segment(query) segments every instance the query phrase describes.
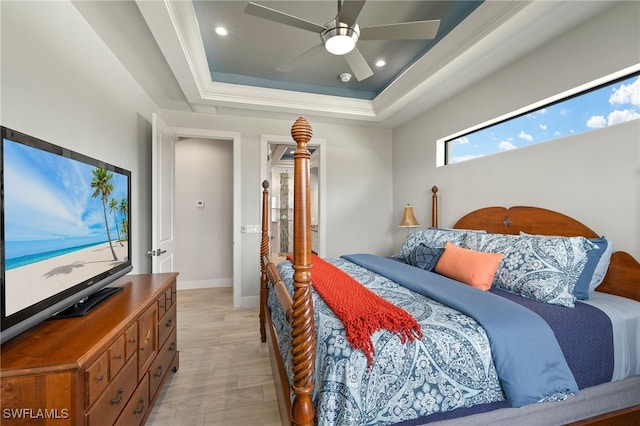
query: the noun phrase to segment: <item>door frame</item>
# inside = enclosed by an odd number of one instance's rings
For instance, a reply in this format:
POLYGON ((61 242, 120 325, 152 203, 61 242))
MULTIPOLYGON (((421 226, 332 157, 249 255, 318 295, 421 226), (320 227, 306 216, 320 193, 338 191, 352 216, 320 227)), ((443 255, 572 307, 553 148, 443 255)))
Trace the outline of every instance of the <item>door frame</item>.
MULTIPOLYGON (((308 145, 318 147, 319 154, 318 179, 318 255, 321 257, 326 257, 326 139, 314 138, 309 141, 308 145)), ((265 180, 270 180, 270 172, 268 169, 268 147, 270 143, 279 144, 296 145, 291 136, 287 136, 268 134, 260 134, 260 182, 265 180)))
POLYGON ((178 138, 195 138, 206 139, 227 140, 233 142, 233 223, 232 227, 233 231, 233 274, 232 278, 233 286, 233 303, 234 307, 240 307, 247 304, 242 300, 241 281, 242 272, 241 265, 242 250, 241 243, 241 195, 241 132, 193 128, 171 127, 177 139, 178 138))

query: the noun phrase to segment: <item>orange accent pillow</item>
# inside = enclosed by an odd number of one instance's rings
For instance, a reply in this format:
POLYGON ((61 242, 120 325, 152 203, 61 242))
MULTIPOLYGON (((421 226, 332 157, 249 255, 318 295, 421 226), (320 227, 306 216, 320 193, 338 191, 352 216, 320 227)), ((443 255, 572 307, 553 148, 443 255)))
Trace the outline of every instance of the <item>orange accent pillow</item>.
POLYGON ((459 247, 450 242, 446 242, 445 249, 434 269, 435 272, 485 291, 490 289, 494 277, 503 257, 503 253, 488 253, 476 251, 459 247))

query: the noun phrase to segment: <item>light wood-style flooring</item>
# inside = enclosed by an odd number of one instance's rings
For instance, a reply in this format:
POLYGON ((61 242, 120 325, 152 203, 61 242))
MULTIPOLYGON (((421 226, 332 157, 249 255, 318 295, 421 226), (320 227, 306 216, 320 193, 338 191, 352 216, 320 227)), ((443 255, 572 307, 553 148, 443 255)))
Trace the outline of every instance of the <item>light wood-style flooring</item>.
POLYGON ((180 365, 177 373, 170 373, 147 423, 148 426, 189 426, 193 425, 256 426, 275 426, 281 424, 267 345, 260 341, 258 308, 246 309, 233 308, 232 287, 191 290, 179 290, 177 295, 178 347, 180 351, 180 365))

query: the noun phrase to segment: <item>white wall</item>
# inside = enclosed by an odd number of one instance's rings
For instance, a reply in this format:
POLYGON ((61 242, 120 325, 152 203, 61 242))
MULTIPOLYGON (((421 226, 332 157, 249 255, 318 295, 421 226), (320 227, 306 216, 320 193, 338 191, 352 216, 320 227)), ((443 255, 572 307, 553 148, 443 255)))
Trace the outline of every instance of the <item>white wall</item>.
POLYGON ((129 74, 70 2, 23 2, 1 1, 1 100, 0 121, 3 125, 132 171, 131 229, 134 273, 150 273, 151 265, 147 252, 151 246, 150 212, 151 140, 150 116, 158 108, 129 74))
MULTIPOLYGON (((385 255, 390 253, 395 226, 392 211, 391 130, 310 122, 314 137, 325 140, 323 147, 326 151, 327 237, 326 256, 337 256, 341 254, 365 251, 385 255)), ((279 120, 189 113, 163 110, 161 114, 169 126, 236 132, 241 134, 241 193, 233 195, 241 200, 241 224, 260 224, 261 181, 260 160, 260 134, 287 136, 296 117, 286 120, 279 120)), ((259 256, 260 234, 241 233, 241 243, 241 277, 233 277, 240 280, 242 300, 256 301, 259 294, 259 256)))
POLYGON ((175 146, 176 161, 175 196, 175 269, 181 273, 178 289, 229 286, 233 285, 233 240, 232 229, 229 224, 233 223, 233 141, 209 139, 185 139, 177 142, 175 146), (203 207, 197 207, 197 201, 203 201, 203 207))
MULTIPOLYGON (((542 144, 448 166, 436 168, 436 140, 556 94, 636 64, 640 63, 640 2, 621 2, 598 16, 428 111, 410 122, 394 130, 393 165, 394 207, 411 201, 421 222, 430 223, 431 185, 438 185, 440 189, 440 225, 450 226, 465 213, 474 209, 494 205, 533 205, 559 211, 574 217, 613 241, 617 249, 625 250, 640 259, 640 121, 635 121, 542 144)), ((401 245, 402 236, 395 235, 394 247, 401 245)), ((399 222, 401 211, 398 207, 394 212, 399 222)))

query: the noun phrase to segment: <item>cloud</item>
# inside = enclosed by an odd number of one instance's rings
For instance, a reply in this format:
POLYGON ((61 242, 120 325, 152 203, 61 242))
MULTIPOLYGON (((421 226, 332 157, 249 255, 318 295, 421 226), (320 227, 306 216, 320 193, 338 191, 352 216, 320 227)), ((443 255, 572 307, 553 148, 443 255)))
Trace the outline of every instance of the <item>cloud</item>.
POLYGON ((591 116, 587 121, 586 126, 590 128, 601 128, 606 126, 607 125, 607 121, 604 116, 591 116))
POLYGON ((566 108, 559 110, 559 114, 562 116, 566 116, 570 114, 571 110, 566 108))
POLYGON ((610 104, 615 105, 619 105, 630 104, 636 106, 640 106, 640 76, 635 81, 627 85, 623 84, 617 89, 615 89, 609 99, 610 104))
POLYGON ((636 119, 640 119, 640 113, 633 110, 624 109, 626 110, 616 110, 610 113, 607 121, 608 125, 613 125, 617 124, 636 119))
POLYGON ((545 124, 540 124, 539 126, 541 130, 545 131, 546 129, 547 131, 547 125, 545 124))
POLYGON ((467 144, 470 142, 468 138, 466 137, 461 137, 456 139, 455 139, 451 141, 451 143, 460 144, 467 144))
POLYGON ((601 128, 629 121, 636 119, 640 119, 640 113, 632 109, 627 109, 623 110, 615 110, 610 113, 606 118, 600 115, 598 116, 593 116, 588 119, 586 125, 591 128, 601 128))
POLYGON ((514 149, 518 148, 509 140, 502 140, 498 145, 498 149, 499 147, 500 151, 505 151, 514 149))
POLYGON ((518 136, 519 138, 527 141, 530 142, 533 140, 533 136, 532 136, 528 134, 523 131, 522 130, 518 136))

